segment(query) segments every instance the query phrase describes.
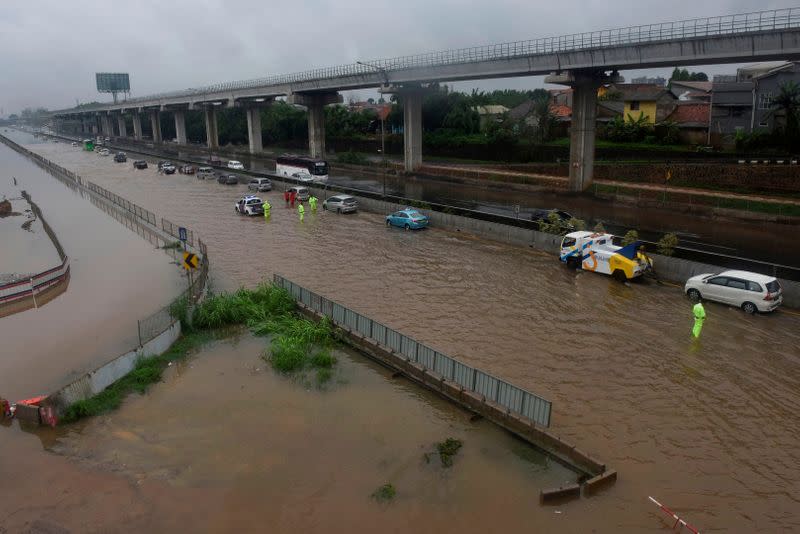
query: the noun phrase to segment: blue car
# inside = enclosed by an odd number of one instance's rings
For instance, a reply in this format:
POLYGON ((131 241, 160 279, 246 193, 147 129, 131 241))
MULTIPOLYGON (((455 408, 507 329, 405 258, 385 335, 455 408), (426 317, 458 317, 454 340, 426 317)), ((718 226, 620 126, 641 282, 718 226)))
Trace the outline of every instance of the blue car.
POLYGON ((406 229, 421 229, 427 227, 429 223, 429 218, 415 209, 411 208, 407 208, 390 214, 386 218, 386 222, 387 226, 394 226, 406 229))

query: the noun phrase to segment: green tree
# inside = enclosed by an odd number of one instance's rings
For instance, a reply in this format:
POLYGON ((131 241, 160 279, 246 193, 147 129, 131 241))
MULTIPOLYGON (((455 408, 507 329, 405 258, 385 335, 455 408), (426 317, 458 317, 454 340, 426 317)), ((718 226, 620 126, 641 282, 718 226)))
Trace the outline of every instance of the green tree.
POLYGON ((778 95, 772 101, 770 113, 780 117, 780 121, 775 122, 781 122, 786 145, 791 149, 797 148, 800 129, 798 122, 800 118, 800 85, 793 81, 788 81, 781 84, 778 95))

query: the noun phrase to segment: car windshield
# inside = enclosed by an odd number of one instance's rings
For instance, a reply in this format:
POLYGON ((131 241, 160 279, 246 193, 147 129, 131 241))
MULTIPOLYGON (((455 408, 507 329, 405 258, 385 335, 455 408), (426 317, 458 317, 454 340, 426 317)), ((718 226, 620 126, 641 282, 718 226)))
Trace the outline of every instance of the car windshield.
POLYGON ((356 199, 352 197, 344 197, 342 200, 343 203, 350 204, 354 204, 356 203, 356 199))
POLYGON ((328 174, 327 163, 323 162, 316 162, 313 168, 313 174, 319 176, 328 174))
POLYGON ((562 248, 570 247, 575 245, 576 243, 576 239, 572 237, 565 237, 562 242, 562 248))

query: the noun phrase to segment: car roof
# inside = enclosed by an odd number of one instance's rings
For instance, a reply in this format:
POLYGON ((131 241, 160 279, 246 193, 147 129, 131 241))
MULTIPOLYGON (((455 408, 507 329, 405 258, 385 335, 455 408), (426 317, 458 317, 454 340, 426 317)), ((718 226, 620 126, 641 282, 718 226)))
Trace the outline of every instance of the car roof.
POLYGON ((775 277, 747 271, 735 270, 729 270, 718 274, 717 276, 724 276, 738 278, 742 278, 753 281, 758 282, 767 283, 776 280, 775 277))

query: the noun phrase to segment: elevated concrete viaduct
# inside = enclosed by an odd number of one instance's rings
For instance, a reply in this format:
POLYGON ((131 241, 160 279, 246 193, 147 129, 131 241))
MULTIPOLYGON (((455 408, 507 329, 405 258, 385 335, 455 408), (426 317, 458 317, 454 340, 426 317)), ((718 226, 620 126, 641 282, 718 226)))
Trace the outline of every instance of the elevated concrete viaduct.
MULTIPOLYGON (((575 88, 577 115, 571 135, 570 189, 581 192, 591 185, 594 156, 594 91, 609 73, 632 69, 779 60, 800 60, 800 9, 776 10, 655 24, 445 51, 345 65, 259 79, 227 83, 130 99, 124 102, 53 112, 56 117, 74 117, 97 112, 119 111, 125 113, 134 110, 134 136, 141 139, 141 127, 137 128, 136 114, 143 109, 151 110, 151 123, 158 125, 158 111, 168 108, 205 109, 207 144, 212 149, 219 147, 215 107, 287 96, 289 101, 309 108, 309 150, 314 157, 323 157, 325 153, 323 106, 338 100, 340 91, 386 86, 411 87, 427 83, 541 75, 552 75, 575 88)), ((417 170, 422 161, 421 95, 412 92, 404 95, 405 169, 410 172, 417 170)), ((260 119, 256 111, 247 111, 251 152, 260 150, 260 119)), ((154 142, 161 142, 159 128, 154 126, 154 142)))

